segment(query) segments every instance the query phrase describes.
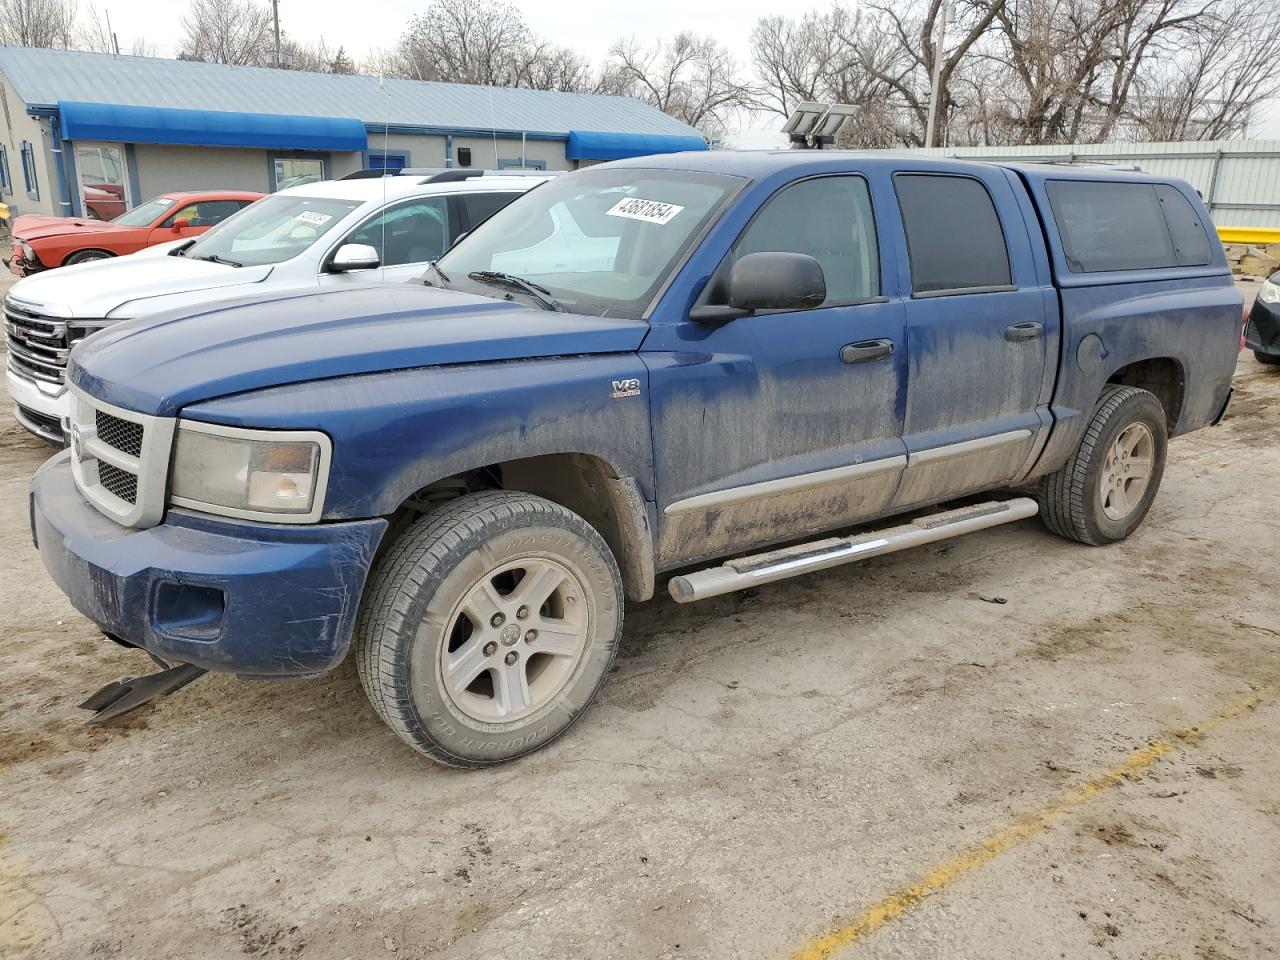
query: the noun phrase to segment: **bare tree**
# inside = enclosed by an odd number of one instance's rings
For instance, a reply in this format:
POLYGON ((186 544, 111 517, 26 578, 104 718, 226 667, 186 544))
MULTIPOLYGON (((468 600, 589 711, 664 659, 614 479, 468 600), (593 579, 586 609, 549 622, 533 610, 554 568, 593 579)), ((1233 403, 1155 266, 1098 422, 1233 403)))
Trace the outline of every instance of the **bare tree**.
POLYGON ((399 44, 399 71, 415 79, 501 86, 517 86, 520 64, 526 61, 533 37, 518 8, 499 0, 435 0, 425 12, 413 17, 399 44))
POLYGON ((589 60, 573 49, 541 41, 533 41, 521 52, 516 71, 516 86, 534 89, 573 92, 592 92, 597 89, 598 83, 589 60))
POLYGON ((1247 136, 1262 103, 1280 95, 1280 73, 1275 52, 1280 48, 1280 23, 1273 0, 1241 0, 1217 4, 1197 20, 1197 29, 1188 31, 1172 56, 1156 58, 1140 76, 1125 110, 1136 136, 1151 140, 1224 139, 1247 136))
POLYGON ((0 0, 0 44, 31 47, 68 48, 75 46, 77 5, 75 0, 0 0))
POLYGON ((184 37, 179 58, 237 65, 268 65, 274 60, 274 34, 269 6, 249 0, 192 0, 181 22, 184 37))
POLYGON ((667 42, 659 41, 652 47, 643 46, 634 38, 619 41, 612 46, 599 86, 602 91, 634 96, 698 129, 710 138, 722 136, 731 117, 739 110, 751 107, 758 99, 754 90, 740 79, 735 62, 727 50, 712 37, 682 32, 667 42))

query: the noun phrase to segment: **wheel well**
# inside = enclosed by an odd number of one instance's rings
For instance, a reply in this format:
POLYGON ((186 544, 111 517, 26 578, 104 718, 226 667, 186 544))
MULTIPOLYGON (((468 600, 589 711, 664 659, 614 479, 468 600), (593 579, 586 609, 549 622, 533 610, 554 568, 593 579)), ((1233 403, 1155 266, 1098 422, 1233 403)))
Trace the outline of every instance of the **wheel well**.
POLYGON ((106 258, 112 258, 117 255, 108 250, 100 248, 83 248, 70 253, 63 259, 62 264, 65 265, 76 256, 87 253, 101 254, 106 258))
POLYGON ((1165 357, 1147 359, 1133 363, 1119 369, 1108 379, 1108 383, 1132 386, 1147 390, 1158 398, 1164 409, 1168 431, 1172 434, 1176 427, 1183 402, 1185 379, 1181 365, 1174 359, 1165 357))
POLYGON ((409 498, 391 518, 391 529, 384 541, 389 543, 406 524, 446 502, 469 493, 490 489, 519 491, 544 497, 579 514, 600 534, 613 553, 622 574, 625 593, 628 600, 647 600, 653 595, 655 578, 652 536, 645 502, 633 478, 620 476, 609 463, 594 455, 566 453, 530 457, 494 464, 435 481, 409 498))

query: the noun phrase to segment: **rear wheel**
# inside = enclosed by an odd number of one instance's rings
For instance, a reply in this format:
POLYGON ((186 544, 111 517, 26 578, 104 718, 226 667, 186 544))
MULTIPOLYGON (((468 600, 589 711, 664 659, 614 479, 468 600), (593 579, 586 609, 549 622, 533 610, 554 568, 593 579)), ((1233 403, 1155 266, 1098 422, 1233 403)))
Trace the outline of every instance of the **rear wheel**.
POLYGON ((1163 407, 1152 393, 1135 387, 1112 385, 1104 390, 1083 439, 1072 458, 1058 471, 1043 478, 1038 491, 1042 519, 1052 532, 1087 544, 1100 545, 1125 539, 1141 524, 1151 506, 1161 482, 1167 451, 1167 429, 1163 407))
POLYGON ((108 259, 115 256, 107 251, 99 250, 84 250, 74 253, 66 258, 63 265, 68 266, 95 261, 108 259))
POLYGON ((481 766, 511 759, 546 745, 565 731, 593 700, 612 663, 620 640, 623 604, 620 574, 608 546, 582 517, 545 499, 521 493, 494 491, 464 496, 411 525, 379 561, 367 590, 357 634, 357 666, 366 693, 381 718, 407 743, 438 762, 456 766, 481 766))
POLYGON ((1254 349, 1254 355, 1257 361, 1263 364, 1272 365, 1280 364, 1280 355, 1271 354, 1267 354, 1254 349))

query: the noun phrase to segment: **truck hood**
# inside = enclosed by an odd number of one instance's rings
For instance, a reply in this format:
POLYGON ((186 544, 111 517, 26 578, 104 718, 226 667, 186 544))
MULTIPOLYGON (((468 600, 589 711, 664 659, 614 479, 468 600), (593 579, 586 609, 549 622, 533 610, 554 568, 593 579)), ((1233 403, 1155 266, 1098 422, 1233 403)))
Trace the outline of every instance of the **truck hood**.
POLYGON ((419 283, 367 283, 332 291, 284 291, 267 299, 224 301, 197 310, 172 311, 115 325, 77 345, 70 358, 70 382, 99 399, 138 412, 171 417, 187 404, 242 392, 314 380, 426 366, 635 351, 649 328, 645 321, 555 313, 516 302, 427 287, 419 283))
POLYGON ((148 312, 148 301, 171 295, 221 290, 260 282, 271 275, 271 265, 237 268, 222 264, 173 256, 126 256, 41 272, 21 280, 10 289, 10 296, 49 314, 82 318, 106 318, 123 313, 125 317, 148 312))
POLYGON ((16 217, 13 226, 14 239, 29 241, 70 234, 97 233, 134 229, 139 228, 122 226, 107 221, 66 217, 27 214, 16 217))

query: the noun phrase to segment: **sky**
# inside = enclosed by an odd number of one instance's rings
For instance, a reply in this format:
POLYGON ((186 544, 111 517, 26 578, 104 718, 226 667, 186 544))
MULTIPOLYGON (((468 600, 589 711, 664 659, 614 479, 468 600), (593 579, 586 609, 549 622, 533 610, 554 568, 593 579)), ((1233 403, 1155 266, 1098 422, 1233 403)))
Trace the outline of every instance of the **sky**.
MULTIPOLYGON (((684 30, 713 35, 731 51, 745 69, 749 69, 749 34, 758 18, 784 12, 796 17, 808 9, 827 6, 826 0, 783 6, 776 0, 590 0, 569 5, 513 0, 535 33, 554 42, 575 48, 599 62, 617 38, 634 36, 646 42, 684 30)), ((278 0, 282 30, 305 44, 323 39, 334 50, 341 44, 357 63, 373 49, 394 46, 409 18, 429 5, 426 0, 304 0, 278 0)), ((127 51, 138 36, 155 45, 158 56, 176 57, 182 37, 180 19, 187 5, 183 0, 95 0, 96 9, 109 15, 122 51, 127 51)), ((781 145, 786 141, 776 132, 781 118, 761 114, 746 118, 731 139, 735 146, 760 148, 781 145)), ((1273 103, 1254 136, 1280 139, 1280 103, 1273 103)))

